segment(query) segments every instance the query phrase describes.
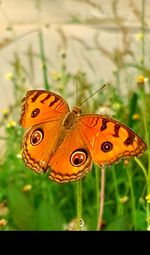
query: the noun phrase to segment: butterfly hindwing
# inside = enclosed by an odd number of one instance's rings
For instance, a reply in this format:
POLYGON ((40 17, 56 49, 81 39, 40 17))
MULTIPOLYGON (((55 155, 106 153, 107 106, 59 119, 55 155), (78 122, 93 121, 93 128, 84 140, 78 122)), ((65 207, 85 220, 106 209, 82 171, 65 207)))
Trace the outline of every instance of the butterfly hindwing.
POLYGON ((54 152, 54 150, 60 130, 61 130, 61 124, 60 126, 61 121, 52 121, 50 122, 42 123, 34 126, 25 132, 22 145, 22 155, 25 162, 27 166, 31 168, 37 172, 43 172, 47 171, 48 167, 48 163, 54 152))
POLYGON ((67 134, 61 144, 57 146, 58 148, 55 152, 49 163, 49 165, 51 169, 50 176, 49 178, 60 183, 68 182, 77 180, 81 178, 91 170, 92 162, 91 154, 90 153, 78 129, 78 127, 67 134))

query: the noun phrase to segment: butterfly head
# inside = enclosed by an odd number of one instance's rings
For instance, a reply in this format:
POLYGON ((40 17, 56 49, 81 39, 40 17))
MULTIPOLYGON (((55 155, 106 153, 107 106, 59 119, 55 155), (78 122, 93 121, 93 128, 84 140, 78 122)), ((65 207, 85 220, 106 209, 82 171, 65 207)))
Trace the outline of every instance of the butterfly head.
POLYGON ((65 118, 63 122, 63 127, 64 125, 65 129, 71 129, 72 127, 73 126, 78 122, 80 114, 81 114, 81 108, 77 106, 73 108, 73 110, 68 113, 65 118))
POLYGON ((80 116, 81 112, 81 108, 78 106, 74 106, 76 107, 73 107, 72 111, 75 115, 80 116))

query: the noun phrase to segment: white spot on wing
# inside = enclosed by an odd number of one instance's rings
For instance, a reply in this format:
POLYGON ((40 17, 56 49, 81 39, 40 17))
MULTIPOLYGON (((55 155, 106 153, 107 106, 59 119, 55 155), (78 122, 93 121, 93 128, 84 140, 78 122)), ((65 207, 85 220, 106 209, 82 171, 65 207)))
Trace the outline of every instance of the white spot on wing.
POLYGON ((99 132, 97 132, 95 136, 93 138, 91 142, 90 143, 93 150, 95 142, 95 141, 98 136, 99 136, 99 132))

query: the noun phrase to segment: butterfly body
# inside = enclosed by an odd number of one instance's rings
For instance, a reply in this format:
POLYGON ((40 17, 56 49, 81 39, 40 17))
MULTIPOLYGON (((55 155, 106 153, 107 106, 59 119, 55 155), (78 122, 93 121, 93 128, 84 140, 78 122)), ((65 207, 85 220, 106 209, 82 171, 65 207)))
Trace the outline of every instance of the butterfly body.
POLYGON ((28 92, 23 101, 20 123, 23 127, 28 128, 24 135, 22 147, 22 152, 23 158, 27 166, 39 173, 44 172, 51 168, 49 178, 60 183, 75 181, 83 177, 91 170, 92 160, 100 166, 109 165, 117 161, 121 158, 126 158, 132 156, 140 156, 146 149, 146 145, 142 139, 133 131, 125 125, 115 120, 102 115, 94 114, 81 115, 81 109, 77 105, 71 112, 66 101, 60 96, 52 92, 41 90, 33 90, 28 92))
POLYGON ((55 151, 52 153, 56 153, 55 152, 63 142, 65 137, 76 128, 78 121, 79 123, 79 118, 81 111, 82 110, 78 107, 75 107, 72 111, 68 112, 60 124, 61 124, 61 129, 60 133, 57 138, 56 144, 55 145, 55 149, 54 147, 55 151))

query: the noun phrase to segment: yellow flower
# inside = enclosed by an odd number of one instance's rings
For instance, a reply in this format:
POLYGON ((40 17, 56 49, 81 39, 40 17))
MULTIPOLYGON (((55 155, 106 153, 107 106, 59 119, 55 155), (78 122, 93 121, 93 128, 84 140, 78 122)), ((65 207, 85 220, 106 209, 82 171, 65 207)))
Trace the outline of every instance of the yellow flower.
POLYGON ((125 203, 128 201, 128 197, 127 196, 123 196, 125 197, 120 198, 120 203, 124 204, 125 203))
POLYGON ((149 81, 148 77, 144 77, 143 75, 139 75, 136 79, 136 81, 137 85, 141 86, 142 84, 142 86, 147 82, 149 81))
POLYGON ((128 165, 129 161, 128 159, 124 159, 123 163, 124 161, 124 165, 128 165))
POLYGON ((150 231, 150 224, 147 228, 148 231, 150 231))
POLYGON ((116 102, 114 104, 113 102, 112 108, 116 111, 120 109, 121 109, 121 104, 116 102))
POLYGON ((150 194, 148 194, 145 198, 147 201, 147 203, 150 203, 150 194))
POLYGON ((22 190, 24 191, 22 192, 27 192, 31 190, 32 189, 32 185, 28 184, 24 186, 22 190))
POLYGON ((3 227, 7 225, 7 221, 4 219, 0 219, 0 227, 3 227))
POLYGON ((136 34, 136 37, 135 37, 137 41, 142 41, 144 36, 143 35, 142 33, 140 33, 136 34))
POLYGON ((50 73, 51 77, 54 81, 57 81, 61 79, 61 74, 54 70, 53 69, 50 73))
POLYGON ((143 75, 139 75, 136 80, 137 84, 141 85, 145 85, 144 84, 145 77, 143 75))
POLYGON ((16 121, 11 120, 10 122, 9 120, 9 123, 7 125, 8 128, 11 128, 16 126, 16 121))
POLYGON ((140 118, 139 114, 135 113, 132 117, 133 120, 137 120, 140 119, 140 118))
POLYGON ((7 116, 9 113, 9 108, 5 108, 2 110, 2 114, 5 116, 7 116))
POLYGON ((6 75, 5 79, 6 77, 6 81, 7 80, 11 81, 14 80, 14 76, 12 72, 8 72, 6 75))
POLYGON ((15 156, 19 159, 22 158, 22 151, 21 151, 15 156))
POLYGON ((0 216, 6 216, 8 214, 9 210, 7 206, 6 206, 4 202, 1 202, 0 205, 0 216))

